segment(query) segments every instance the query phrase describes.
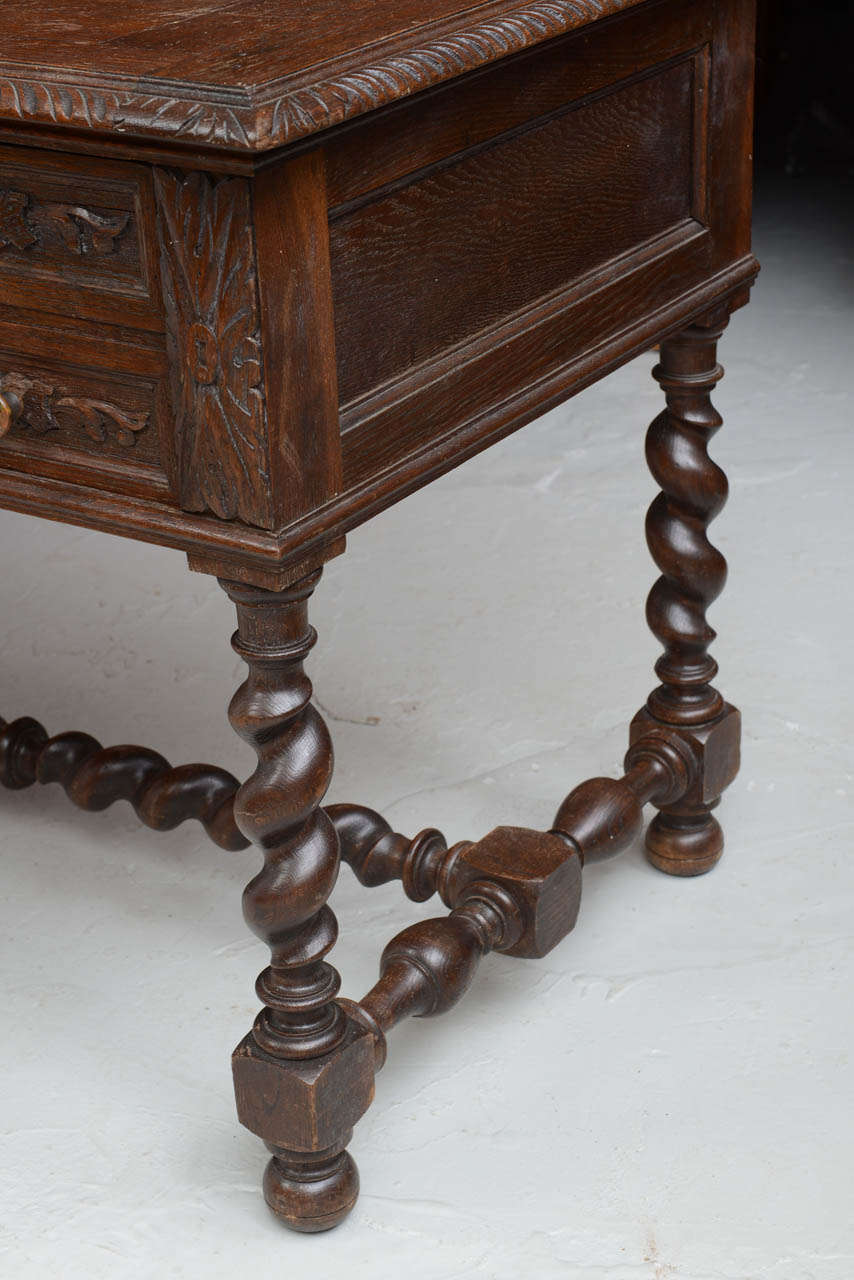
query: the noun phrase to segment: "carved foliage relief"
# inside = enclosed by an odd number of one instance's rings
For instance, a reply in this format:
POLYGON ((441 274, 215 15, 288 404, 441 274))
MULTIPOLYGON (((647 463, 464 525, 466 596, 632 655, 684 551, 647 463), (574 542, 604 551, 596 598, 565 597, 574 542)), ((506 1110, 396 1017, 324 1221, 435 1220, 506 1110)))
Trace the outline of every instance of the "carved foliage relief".
POLYGON ((130 221, 130 212, 102 213, 82 206, 43 201, 38 201, 30 193, 12 188, 0 188, 0 253, 11 249, 20 253, 46 251, 58 248, 78 257, 102 258, 113 254, 130 221))
POLYGON ((461 19, 419 44, 374 58, 369 50, 352 69, 336 77, 321 79, 284 93, 264 95, 262 100, 251 103, 169 96, 166 92, 139 92, 127 78, 116 77, 101 86, 49 78, 21 80, 11 65, 0 67, 0 116, 99 130, 108 128, 133 134, 192 138, 210 145, 255 150, 289 142, 554 37, 638 4, 642 0, 531 0, 490 17, 461 19))
POLYGON ((74 433, 81 432, 89 439, 97 443, 110 442, 126 448, 134 447, 138 436, 149 425, 149 413, 125 409, 105 400, 68 393, 43 379, 13 372, 0 376, 0 391, 14 395, 21 403, 21 415, 16 425, 16 430, 23 430, 41 436, 53 431, 74 433))
POLYGON ((253 525, 264 526, 269 468, 267 417, 263 380, 257 275, 248 183, 243 179, 155 169, 162 274, 170 363, 170 381, 179 453, 182 507, 195 511, 210 510, 223 519, 239 518, 253 525))

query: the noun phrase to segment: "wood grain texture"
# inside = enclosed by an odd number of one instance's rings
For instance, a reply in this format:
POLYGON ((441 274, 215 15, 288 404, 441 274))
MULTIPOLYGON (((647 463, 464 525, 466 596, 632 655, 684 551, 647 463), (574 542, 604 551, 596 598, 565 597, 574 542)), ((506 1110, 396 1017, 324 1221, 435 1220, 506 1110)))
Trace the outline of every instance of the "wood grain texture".
POLYGON ((166 487, 159 435, 160 416, 154 379, 113 372, 106 377, 97 370, 69 367, 67 363, 37 360, 18 351, 6 351, 0 337, 0 392, 13 394, 21 405, 20 415, 3 442, 0 466, 25 468, 58 465, 59 473, 74 455, 90 479, 116 468, 130 475, 150 475, 166 487))
MULTIPOLYGON (((195 468, 196 423, 225 380, 211 353, 223 337, 192 301, 173 326, 175 359, 167 349, 153 176, 165 166, 48 151, 62 142, 61 126, 42 131, 43 148, 5 146, 0 162, 59 186, 34 192, 44 201, 133 214, 116 251, 136 233, 143 293, 132 299, 118 272, 98 285, 40 278, 26 249, 2 281, 9 305, 0 319, 0 352, 8 367, 87 399, 145 411, 125 387, 147 388, 150 424, 130 450, 106 440, 98 449, 81 428, 73 440, 12 430, 0 450, 0 501, 15 508, 182 548, 202 570, 277 590, 335 552, 349 529, 565 398, 723 298, 740 297, 758 268, 749 253, 749 195, 744 117, 749 116, 750 0, 658 0, 579 28, 325 134, 323 150, 289 152, 239 177, 252 224, 255 297, 241 313, 262 351, 257 385, 251 359, 232 366, 265 414, 260 466, 247 462, 240 432, 228 434, 202 468, 195 468), (332 205, 333 226, 363 218, 365 271, 375 293, 351 285, 353 322, 333 316, 335 263, 326 238, 325 203, 332 205), (640 221, 658 227, 653 185, 632 144, 647 158, 653 123, 664 138, 649 163, 678 216, 674 224, 632 242, 635 212, 616 179, 626 173, 635 181, 640 221), (627 113, 611 130, 584 125, 619 102, 642 101, 657 85, 674 110, 627 113), (501 155, 518 160, 533 190, 544 186, 552 236, 538 238, 533 210, 501 155), (595 189, 615 195, 579 219, 580 204, 567 200, 562 223, 560 195, 575 193, 570 155, 595 189), (388 206, 399 274, 382 265, 383 235, 369 215, 388 206), (382 381, 346 400, 370 369, 382 381), (682 169, 662 164, 669 144, 682 169), (563 145, 537 149, 547 131, 563 145), (580 157, 575 125, 591 144, 580 157), (484 217, 470 218, 469 195, 484 217), (462 175, 455 207, 453 175, 462 175), (191 412, 180 404, 188 386, 191 412)), ((109 12, 107 40, 121 30, 138 54, 148 53, 150 14, 109 12)), ((228 176, 179 168, 177 151, 166 171, 208 193, 228 176)), ((68 148, 101 137, 82 132, 65 136, 68 148)), ((186 43, 182 57, 212 57, 211 50, 186 43)), ((239 153, 208 154, 210 165, 232 163, 239 153)), ((101 145, 116 148, 124 135, 113 129, 101 145)), ((87 258, 61 248, 73 269, 87 258)), ((186 159, 198 165, 202 154, 194 144, 186 159)))
POLYGON ((218 574, 238 613, 234 646, 248 668, 228 715, 258 761, 246 783, 206 764, 175 769, 158 753, 131 746, 106 748, 85 733, 49 736, 36 720, 0 721, 0 783, 12 789, 55 780, 87 810, 125 799, 157 830, 195 816, 225 849, 255 845, 261 867, 243 892, 245 921, 271 952, 255 987, 263 1008, 231 1059, 239 1118, 270 1150, 263 1191, 272 1210, 298 1231, 325 1231, 352 1210, 360 1183, 347 1143, 371 1101, 389 1030, 405 1017, 443 1014, 463 996, 487 952, 542 958, 575 926, 584 865, 626 849, 641 831, 644 804, 658 808, 646 842, 654 865, 680 876, 707 870, 721 853, 720 829, 711 813, 738 768, 739 715, 715 689, 706 610, 723 584, 725 565, 705 533, 726 492, 706 445, 720 422, 709 397, 718 375, 714 344, 730 310, 744 302, 758 266, 750 253, 750 106, 753 0, 490 0, 461 9, 457 0, 295 4, 295 0, 81 0, 75 5, 8 0, 0 9, 0 39, 19 61, 0 66, 0 233, 0 499, 5 506, 186 549, 195 568, 218 574), (334 758, 304 665, 315 639, 307 608, 323 560, 341 551, 347 530, 655 343, 668 404, 649 432, 648 459, 662 492, 648 514, 648 543, 662 574, 650 596, 648 620, 663 646, 658 687, 634 719, 622 777, 587 779, 562 801, 549 831, 505 826, 450 847, 432 827, 409 841, 362 805, 323 806, 334 758), (339 974, 327 960, 339 928, 330 903, 342 853, 364 885, 397 879, 417 902, 437 891, 450 914, 408 927, 383 950, 380 979, 360 1004, 338 998, 339 974))
POLYGON ((691 217, 692 71, 688 60, 570 108, 543 122, 529 121, 525 130, 460 156, 425 176, 332 221, 331 241, 341 397, 343 404, 569 284, 604 262, 618 257, 691 217))
POLYGON ((115 214, 78 204, 74 205, 37 201, 29 192, 3 187, 0 191, 0 251, 9 249, 37 257, 45 257, 59 249, 90 261, 113 255, 130 222, 130 213, 115 214))
MULTIPOLYGON (((572 312, 572 335, 565 360, 524 386, 525 365, 514 365, 507 345, 496 346, 490 374, 486 355, 478 370, 473 399, 491 384, 496 395, 487 399, 488 411, 470 409, 467 397, 455 408, 452 383, 425 388, 399 406, 411 428, 392 437, 393 460, 372 462, 363 445, 349 455, 352 469, 341 494, 276 533, 207 515, 181 511, 174 502, 131 483, 126 470, 115 478, 120 494, 64 461, 54 470, 41 459, 37 470, 6 454, 7 439, 0 448, 0 502, 6 508, 180 549, 190 555, 193 568, 277 590, 294 580, 294 568, 313 558, 318 562, 342 550, 341 536, 380 511, 645 350, 665 333, 679 328, 720 299, 733 294, 742 305, 759 265, 748 255, 730 268, 691 288, 684 288, 701 271, 698 262, 671 277, 672 258, 655 265, 656 290, 633 304, 636 275, 622 280, 603 298, 599 291, 572 312), (634 318, 614 333, 613 315, 628 311, 634 318), (418 436, 418 411, 426 417, 424 432, 418 436)), ((536 325, 528 338, 520 330, 515 339, 526 349, 537 348, 542 330, 536 325)), ((560 342, 561 307, 548 316, 555 346, 560 342)), ((383 440, 370 423, 370 439, 383 440)))
POLYGON ((347 507, 365 514, 392 501, 532 420, 648 346, 676 323, 678 314, 689 316, 703 310, 703 299, 722 298, 751 284, 759 267, 750 254, 697 288, 692 282, 703 277, 709 254, 708 235, 689 225, 624 261, 620 273, 610 270, 489 331, 342 411, 344 474, 347 507), (614 326, 617 315, 625 321, 621 329, 614 326))
POLYGON ((350 204, 387 185, 430 168, 538 121, 544 122, 557 113, 601 90, 608 90, 649 69, 701 49, 713 34, 713 13, 709 6, 686 7, 682 0, 660 0, 655 6, 644 6, 630 13, 632 40, 615 39, 612 23, 592 24, 516 56, 365 117, 326 136, 323 141, 333 217, 341 205, 350 204))
POLYGON ((89 811, 102 811, 121 799, 129 802, 144 825, 159 831, 171 830, 189 818, 201 822, 210 838, 223 849, 236 852, 249 846, 234 823, 233 802, 239 784, 235 778, 224 770, 200 763, 174 767, 157 752, 134 746, 103 747, 96 739, 85 733, 69 732, 49 737, 42 724, 28 716, 9 723, 0 718, 0 785, 16 791, 36 784, 59 783, 76 806, 89 811))
POLYGON ((461 7, 454 0, 342 5, 326 0, 308 7, 289 0, 273 9, 263 0, 188 0, 115 6, 106 0, 82 0, 72 16, 61 0, 53 0, 34 11, 26 0, 7 0, 0 10, 0 45, 15 49, 15 62, 0 63, 0 117, 138 137, 160 136, 242 151, 263 150, 299 139, 635 5, 640 0, 531 0, 526 4, 497 2, 461 7))
POLYGON ((170 367, 170 382, 177 444, 181 507, 191 511, 210 511, 226 521, 237 518, 262 527, 269 523, 270 456, 262 361, 256 256, 249 184, 243 179, 157 169, 154 174, 170 367))
POLYGON ((430 828, 411 840, 393 831, 380 815, 362 806, 335 805, 328 812, 340 837, 342 855, 364 885, 377 885, 399 877, 408 896, 420 902, 436 891, 451 910, 449 916, 420 921, 399 933, 382 952, 379 981, 353 1009, 374 1035, 378 1067, 387 1059, 387 1033, 404 1018, 432 1016, 448 1012, 466 993, 484 956, 492 950, 523 958, 543 958, 574 928, 580 907, 583 865, 626 850, 641 830, 643 806, 650 801, 661 806, 675 804, 701 780, 702 757, 678 730, 650 723, 643 732, 637 732, 627 754, 622 778, 591 778, 577 787, 562 801, 550 832, 499 826, 478 842, 462 841, 449 848, 440 833, 430 828))
POLYGON ((154 237, 153 206, 150 170, 141 164, 52 154, 32 147, 0 146, 0 275, 5 307, 27 308, 151 332, 163 329, 154 237))
POLYGON ((674 804, 664 804, 648 830, 646 846, 649 859, 662 870, 685 877, 704 873, 717 862, 724 848, 721 828, 711 811, 739 769, 740 716, 711 683, 719 670, 708 650, 716 635, 705 614, 724 587, 727 573, 726 559, 708 538, 707 527, 724 505, 728 488, 725 472, 708 456, 708 444, 723 422, 711 402, 711 392, 724 372, 716 359, 717 342, 729 317, 722 307, 662 343, 660 361, 653 374, 666 392, 667 407, 651 424, 646 443, 647 461, 661 491, 648 510, 646 525, 648 546, 661 574, 647 597, 647 622, 665 650, 655 665, 660 682, 633 723, 632 734, 642 734, 652 724, 676 727, 703 761, 698 783, 674 804))
POLYGON ((328 728, 311 702, 312 687, 302 665, 317 636, 308 621, 308 601, 320 575, 318 571, 278 594, 222 583, 237 609, 238 627, 232 645, 248 666, 247 677, 230 702, 229 718, 234 730, 255 750, 258 766, 236 795, 235 816, 239 830, 263 853, 263 867, 244 889, 243 904, 246 923, 271 949, 270 965, 259 976, 255 989, 264 1006, 251 1031, 232 1056, 240 1120, 265 1140, 275 1154, 264 1179, 267 1204, 293 1227, 305 1231, 327 1230, 351 1210, 359 1187, 355 1166, 345 1150, 353 1126, 373 1098, 373 1050, 367 1033, 335 999, 340 986, 339 974, 325 959, 337 939, 338 925, 328 902, 338 874, 340 858, 336 829, 319 805, 332 778, 333 754, 328 728))
POLYGON ((261 170, 253 185, 253 205, 260 287, 260 325, 263 347, 270 440, 271 496, 270 527, 280 529, 335 497, 341 490, 341 449, 324 154, 315 150, 261 170))
POLYGON ((17 422, 17 430, 42 435, 52 432, 74 434, 81 431, 96 444, 104 444, 109 440, 124 449, 132 448, 137 443, 140 433, 148 428, 150 416, 147 412, 133 412, 105 400, 69 394, 54 385, 13 372, 0 375, 0 392, 15 395, 21 403, 22 410, 17 422))

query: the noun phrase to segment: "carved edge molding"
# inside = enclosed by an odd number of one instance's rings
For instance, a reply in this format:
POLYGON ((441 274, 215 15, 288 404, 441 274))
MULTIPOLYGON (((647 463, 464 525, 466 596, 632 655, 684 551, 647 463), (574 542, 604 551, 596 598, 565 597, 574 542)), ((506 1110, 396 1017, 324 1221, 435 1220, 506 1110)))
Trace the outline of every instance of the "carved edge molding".
POLYGON ((191 141, 215 147, 259 151, 292 142, 595 21, 629 9, 643 0, 541 0, 462 27, 453 27, 418 46, 382 55, 377 47, 363 50, 364 63, 286 91, 281 84, 264 86, 257 90, 235 91, 229 102, 227 97, 177 96, 158 92, 153 81, 151 93, 142 91, 137 80, 116 76, 99 82, 84 77, 75 83, 43 76, 38 81, 21 79, 12 66, 0 64, 0 118, 191 141))
POLYGON ((224 520, 238 519, 265 528, 270 469, 268 425, 263 376, 256 255, 249 186, 245 179, 157 168, 153 169, 169 361, 169 383, 176 428, 181 506, 187 511, 210 511, 224 520))
POLYGON ((88 437, 97 443, 104 443, 110 434, 116 443, 125 448, 133 448, 139 434, 148 427, 150 416, 147 412, 137 412, 119 407, 107 401, 78 395, 64 394, 62 390, 42 380, 13 372, 0 376, 0 391, 11 393, 20 400, 22 408, 16 429, 27 429, 37 435, 44 435, 52 431, 67 428, 83 430, 88 437))
POLYGON ((410 50, 405 50, 365 63, 362 67, 283 94, 261 110, 269 141, 266 145, 280 145, 308 135, 413 94, 604 17, 633 6, 641 0, 550 0, 528 5, 449 33, 410 50))

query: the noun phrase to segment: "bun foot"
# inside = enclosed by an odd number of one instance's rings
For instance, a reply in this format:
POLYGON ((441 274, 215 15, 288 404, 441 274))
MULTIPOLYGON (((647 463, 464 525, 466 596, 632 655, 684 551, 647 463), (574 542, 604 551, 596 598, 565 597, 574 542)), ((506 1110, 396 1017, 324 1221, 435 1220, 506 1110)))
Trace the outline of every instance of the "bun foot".
POLYGON ((724 842, 721 826, 709 812, 698 815, 684 816, 660 812, 651 823, 646 834, 646 852, 648 860, 658 869, 666 874, 685 877, 702 875, 716 865, 722 855, 724 842))
POLYGON ((333 1153, 304 1153, 284 1152, 272 1158, 266 1168, 263 1181, 264 1196, 269 1208, 290 1228, 301 1233, 318 1233, 332 1229, 345 1219, 356 1203, 359 1191, 359 1176, 357 1166, 347 1151, 333 1153))

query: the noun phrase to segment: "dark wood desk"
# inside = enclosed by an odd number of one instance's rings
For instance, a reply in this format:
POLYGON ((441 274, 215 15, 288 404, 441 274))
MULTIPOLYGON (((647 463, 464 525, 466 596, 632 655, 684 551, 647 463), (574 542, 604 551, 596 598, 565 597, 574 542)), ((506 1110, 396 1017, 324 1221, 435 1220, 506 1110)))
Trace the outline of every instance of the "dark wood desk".
POLYGON ((193 569, 217 575, 238 609, 234 644, 249 670, 229 709, 234 729, 257 750, 258 769, 242 787, 225 771, 201 764, 175 768, 152 750, 103 746, 81 732, 50 737, 34 719, 0 722, 0 778, 8 788, 58 781, 79 806, 100 809, 122 797, 156 830, 196 817, 223 849, 260 848, 265 863, 244 894, 246 920, 272 951, 256 989, 265 1008, 233 1057, 239 1117, 271 1147, 264 1192, 272 1209, 301 1231, 338 1223, 355 1203, 359 1179, 345 1144, 371 1100, 389 1029, 404 1016, 442 1013, 462 995, 487 950, 542 957, 574 926, 584 861, 616 852, 637 836, 647 801, 659 810, 647 833, 647 853, 662 871, 692 876, 713 866, 723 846, 713 808, 738 768, 739 714, 716 692, 706 609, 722 588, 727 567, 705 532, 726 497, 726 479, 706 451, 720 420, 709 399, 717 378, 716 342, 733 309, 744 303, 758 267, 750 252, 753 0, 499 0, 463 7, 453 0, 298 4, 291 0, 85 0, 5 1, 0 15, 0 112, 0 506, 182 549, 193 569), (649 597, 648 622, 663 646, 658 686, 633 721, 624 777, 582 783, 543 832, 506 827, 449 848, 436 830, 406 839, 361 805, 320 807, 332 773, 332 746, 301 665, 315 640, 306 609, 324 562, 342 551, 347 530, 656 343, 667 406, 648 433, 647 458, 662 491, 648 512, 647 541, 661 574, 649 597), (339 975, 326 959, 338 931, 328 900, 343 856, 366 886, 397 878, 415 901, 438 892, 451 913, 402 932, 383 952, 379 984, 359 1003, 338 999, 339 975))

